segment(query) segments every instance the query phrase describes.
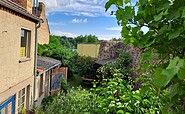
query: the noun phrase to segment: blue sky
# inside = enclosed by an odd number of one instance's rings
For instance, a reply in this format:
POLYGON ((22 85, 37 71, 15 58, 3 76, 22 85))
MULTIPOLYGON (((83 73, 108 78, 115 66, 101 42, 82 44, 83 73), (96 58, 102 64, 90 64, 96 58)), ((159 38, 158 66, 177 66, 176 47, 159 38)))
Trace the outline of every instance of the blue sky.
POLYGON ((122 28, 117 25, 117 21, 115 17, 110 15, 110 11, 116 9, 113 7, 110 8, 112 9, 107 12, 105 12, 105 8, 104 7, 106 3, 109 0, 40 0, 38 1, 44 2, 46 6, 46 10, 47 18, 49 23, 51 34, 56 35, 63 36, 63 35, 71 37, 75 37, 81 35, 86 35, 90 34, 95 35, 100 39, 106 39, 108 40, 112 38, 120 38, 121 36, 120 31, 121 33, 121 29, 122 28))

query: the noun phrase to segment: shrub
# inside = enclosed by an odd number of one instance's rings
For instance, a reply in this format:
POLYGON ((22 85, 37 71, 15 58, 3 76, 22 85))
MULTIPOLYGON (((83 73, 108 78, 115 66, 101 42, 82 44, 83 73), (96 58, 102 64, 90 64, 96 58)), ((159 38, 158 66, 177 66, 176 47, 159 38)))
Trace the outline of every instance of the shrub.
POLYGON ((96 60, 88 56, 78 56, 78 57, 75 62, 74 65, 76 66, 75 70, 76 68, 76 72, 75 73, 81 76, 92 78, 96 75, 95 72, 96 74, 96 69, 94 69, 95 61, 96 60))
POLYGON ((97 76, 100 80, 101 82, 101 80, 107 78, 105 79, 112 78, 115 73, 116 70, 119 70, 121 74, 122 73, 125 76, 123 77, 119 77, 121 78, 128 81, 129 82, 131 75, 131 71, 129 65, 131 61, 131 56, 129 54, 122 51, 120 51, 119 54, 119 56, 117 60, 115 61, 117 62, 111 62, 104 65, 97 70, 98 74, 97 76))

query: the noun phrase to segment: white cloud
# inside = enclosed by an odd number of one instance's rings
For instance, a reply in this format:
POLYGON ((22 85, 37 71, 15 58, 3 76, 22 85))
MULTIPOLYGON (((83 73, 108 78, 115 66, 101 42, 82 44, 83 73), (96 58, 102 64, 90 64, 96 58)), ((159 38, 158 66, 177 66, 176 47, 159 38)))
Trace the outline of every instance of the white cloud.
POLYGON ((121 34, 117 35, 119 34, 111 34, 107 35, 95 35, 97 36, 99 40, 111 40, 113 38, 121 38, 121 34))
POLYGON ((48 22, 49 25, 65 25, 65 23, 63 22, 48 22))
POLYGON ((108 1, 106 0, 38 0, 45 3, 46 7, 47 14, 49 14, 55 12, 64 12, 62 13, 68 12, 68 14, 72 14, 70 15, 76 14, 88 16, 92 16, 109 15, 105 13, 105 7, 104 9, 105 3, 108 1))
POLYGON ((51 33, 52 35, 61 36, 74 37, 76 37, 76 35, 72 34, 74 33, 59 31, 61 30, 53 30, 55 31, 51 31, 51 33))
POLYGON ((122 27, 111 27, 109 28, 105 28, 106 30, 117 31, 121 31, 122 29, 122 27))
POLYGON ((83 19, 79 19, 75 18, 70 22, 75 23, 87 23, 87 18, 83 19))

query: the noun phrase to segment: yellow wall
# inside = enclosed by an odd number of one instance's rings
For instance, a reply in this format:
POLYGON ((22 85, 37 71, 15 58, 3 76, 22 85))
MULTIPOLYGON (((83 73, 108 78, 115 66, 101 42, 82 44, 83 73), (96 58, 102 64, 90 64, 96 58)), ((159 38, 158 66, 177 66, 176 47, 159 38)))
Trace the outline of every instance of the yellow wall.
MULTIPOLYGON (((0 104, 6 99, 18 93, 19 91, 20 90, 28 85, 31 85, 30 92, 31 94, 33 90, 34 67, 34 63, 35 37, 35 29, 36 25, 35 23, 19 17, 4 11, 0 10, 0 104), (25 62, 19 63, 21 59, 20 54, 20 46, 21 40, 20 42, 21 34, 21 28, 23 28, 31 31, 31 43, 30 56, 30 60, 25 62)), ((17 97, 16 99, 16 114, 17 112, 17 97)), ((30 100, 31 102, 32 94, 30 96, 30 100)))
POLYGON ((91 56, 89 57, 97 58, 98 56, 100 44, 78 44, 77 47, 77 51, 80 56, 91 56))

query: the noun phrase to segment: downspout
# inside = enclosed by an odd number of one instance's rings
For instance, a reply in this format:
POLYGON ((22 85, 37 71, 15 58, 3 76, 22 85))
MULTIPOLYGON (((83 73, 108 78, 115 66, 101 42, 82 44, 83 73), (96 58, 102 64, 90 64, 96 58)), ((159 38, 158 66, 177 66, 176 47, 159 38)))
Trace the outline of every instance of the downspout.
POLYGON ((40 28, 41 24, 42 22, 43 24, 43 20, 40 20, 37 26, 36 25, 35 34, 35 48, 34 59, 35 57, 34 62, 34 81, 33 94, 33 106, 35 106, 35 98, 36 94, 35 96, 36 92, 36 84, 37 70, 37 60, 38 46, 38 29, 40 28))

